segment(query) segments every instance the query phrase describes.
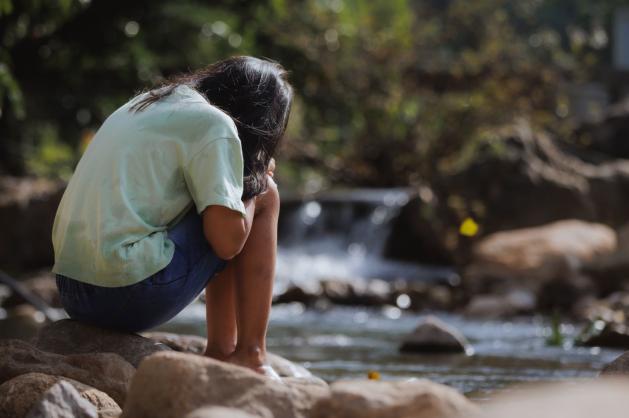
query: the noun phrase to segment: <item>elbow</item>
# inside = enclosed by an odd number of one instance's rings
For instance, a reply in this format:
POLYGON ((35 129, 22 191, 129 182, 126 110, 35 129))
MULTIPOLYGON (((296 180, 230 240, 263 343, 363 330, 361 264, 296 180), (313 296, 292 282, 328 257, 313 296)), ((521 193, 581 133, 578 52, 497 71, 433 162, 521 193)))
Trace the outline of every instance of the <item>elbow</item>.
POLYGON ((226 247, 228 248, 218 247, 213 247, 214 252, 220 259, 228 261, 233 259, 234 258, 240 253, 241 249, 242 248, 232 248, 226 247))
POLYGON ((244 245, 245 240, 235 234, 230 237, 221 237, 222 239, 213 239, 208 240, 215 254, 220 258, 224 260, 230 260, 234 258, 241 252, 244 245))

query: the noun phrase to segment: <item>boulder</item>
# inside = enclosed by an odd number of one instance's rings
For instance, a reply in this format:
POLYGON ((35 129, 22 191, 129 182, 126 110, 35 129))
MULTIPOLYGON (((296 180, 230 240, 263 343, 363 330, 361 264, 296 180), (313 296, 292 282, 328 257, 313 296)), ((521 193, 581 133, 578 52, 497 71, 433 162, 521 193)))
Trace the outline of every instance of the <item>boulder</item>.
POLYGON ((0 417, 23 418, 34 406, 47 390, 57 383, 63 380, 71 384, 77 389, 82 398, 86 400, 96 407, 99 418, 117 418, 121 412, 120 408, 113 399, 103 392, 94 388, 70 379, 38 373, 28 373, 16 377, 3 383, 0 387, 0 417))
POLYGON ((113 398, 119 405, 123 405, 129 384, 136 369, 120 356, 113 353, 74 354, 66 356, 42 351, 23 341, 17 340, 0 340, 0 384, 20 375, 32 372, 65 377, 75 380, 100 390, 113 398))
POLYGON ((629 349, 629 328, 623 323, 608 322, 598 319, 589 324, 581 334, 578 341, 578 345, 590 347, 603 347, 612 348, 629 349))
POLYGON ((51 239, 51 232, 56 211, 65 188, 65 183, 41 178, 26 178, 6 177, 0 177, 0 230, 2 234, 0 241, 0 264, 5 270, 20 271, 41 267, 47 267, 53 264, 54 257, 51 239))
POLYGON ((44 351, 60 354, 114 353, 124 358, 136 368, 144 357, 159 351, 170 350, 166 345, 138 335, 101 328, 69 319, 65 319, 49 324, 40 331, 35 342, 37 348, 44 351))
POLYGON ((629 375, 629 352, 625 352, 604 367, 601 372, 601 375, 605 376, 609 376, 618 375, 625 376, 629 375))
POLYGON ((320 399, 328 395, 328 387, 318 385, 294 384, 287 379, 283 382, 273 381, 248 369, 193 354, 173 352, 159 352, 145 359, 141 364, 131 384, 122 418, 178 418, 206 405, 220 406, 238 409, 262 418, 298 418, 307 417, 309 409, 320 399))
MULTIPOLYGON (((202 336, 178 334, 163 332, 145 332, 144 336, 167 346, 175 351, 196 354, 203 354, 207 344, 207 339, 202 336)), ((281 377, 287 377, 313 380, 318 378, 314 377, 307 369, 280 356, 272 353, 267 353, 267 360, 269 364, 281 377)))
POLYGON ((35 404, 28 414, 26 418, 99 418, 95 407, 80 396, 79 392, 70 384, 64 381, 60 381, 47 390, 44 394, 35 404))
POLYGON ((321 289, 320 288, 315 291, 313 291, 295 284, 291 284, 284 291, 273 298, 273 303, 278 304, 298 302, 308 306, 313 306, 322 295, 321 289))
POLYGON ((467 267, 465 274, 467 280, 475 281, 498 278, 526 283, 536 286, 555 279, 569 279, 576 275, 583 264, 603 255, 611 253, 617 248, 616 232, 607 226, 575 220, 564 220, 541 226, 494 233, 480 240, 473 248, 471 265, 467 267))
POLYGON ((555 418, 559 417, 582 418, 625 418, 629 409, 629 384, 626 380, 601 379, 593 381, 587 381, 542 385, 536 385, 532 388, 526 389, 522 388, 517 391, 512 391, 508 394, 500 396, 483 405, 481 418, 555 418))
POLYGON ((185 416, 185 418, 259 418, 259 416, 255 416, 241 410, 231 408, 217 407, 205 407, 196 410, 192 412, 185 416))
POLYGON ((312 411, 311 418, 442 418, 471 417, 478 412, 476 407, 462 395, 452 388, 425 380, 419 380, 400 382, 368 381, 342 381, 333 383, 330 387, 331 395, 319 401, 312 411))
POLYGON ((470 355, 474 352, 468 341, 459 331, 433 316, 428 316, 419 323, 415 330, 404 339, 400 347, 400 351, 406 353, 462 353, 470 355))

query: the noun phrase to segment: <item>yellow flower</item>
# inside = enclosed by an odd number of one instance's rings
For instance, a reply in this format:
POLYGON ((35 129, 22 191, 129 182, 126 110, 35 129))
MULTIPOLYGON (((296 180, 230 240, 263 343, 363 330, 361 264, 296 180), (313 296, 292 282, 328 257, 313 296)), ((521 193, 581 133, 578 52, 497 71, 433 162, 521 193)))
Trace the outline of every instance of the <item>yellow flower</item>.
POLYGON ((367 375, 369 380, 380 380, 380 373, 376 371, 369 371, 367 375))
POLYGON ((472 218, 468 217, 461 223, 459 230, 460 234, 464 236, 471 237, 475 236, 478 232, 479 228, 479 226, 472 218))

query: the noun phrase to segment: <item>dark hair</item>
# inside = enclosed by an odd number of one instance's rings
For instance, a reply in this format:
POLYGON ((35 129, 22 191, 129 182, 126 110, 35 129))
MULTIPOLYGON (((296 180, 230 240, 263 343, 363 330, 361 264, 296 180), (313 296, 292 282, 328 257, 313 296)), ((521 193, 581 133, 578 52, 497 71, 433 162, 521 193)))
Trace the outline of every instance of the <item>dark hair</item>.
POLYGON ((267 189, 267 178, 266 174, 270 161, 276 150, 279 141, 285 132, 289 117, 293 94, 292 88, 287 79, 287 72, 278 62, 246 56, 236 56, 214 63, 199 71, 176 76, 150 91, 146 97, 132 106, 130 110, 139 112, 168 95, 179 85, 186 85, 197 90, 213 105, 227 113, 235 122, 242 145, 244 161, 244 190, 242 198, 246 200, 262 193, 267 189))

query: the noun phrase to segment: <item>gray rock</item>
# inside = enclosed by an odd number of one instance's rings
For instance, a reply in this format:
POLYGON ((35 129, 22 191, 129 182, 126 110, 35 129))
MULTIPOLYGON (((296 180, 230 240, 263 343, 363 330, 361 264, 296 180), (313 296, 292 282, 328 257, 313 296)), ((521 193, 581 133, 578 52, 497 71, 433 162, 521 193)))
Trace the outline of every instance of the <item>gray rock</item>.
POLYGON ((305 385, 302 379, 299 384, 294 384, 288 379, 281 382, 274 381, 245 368, 197 355, 174 352, 159 352, 145 359, 141 364, 131 384, 123 413, 122 418, 178 418, 206 405, 220 406, 237 409, 262 418, 306 418, 315 402, 328 395, 329 389, 325 386, 313 384, 305 385))
POLYGON ((26 418, 98 418, 97 410, 93 405, 81 397, 78 391, 69 383, 64 381, 60 381, 47 390, 39 401, 35 405, 28 414, 26 418))
POLYGON ((400 347, 400 352, 411 353, 464 353, 470 355, 473 353, 473 349, 465 337, 459 331, 433 316, 429 316, 422 320, 415 330, 405 338, 400 347))
POLYGON ((17 376, 32 372, 50 375, 67 377, 98 389, 112 397, 119 405, 123 405, 129 384, 136 369, 120 356, 113 353, 74 354, 66 356, 42 351, 23 341, 17 340, 0 340, 0 384, 17 376))
POLYGON ((167 346, 153 340, 135 334, 119 332, 101 328, 67 319, 49 324, 41 330, 35 342, 35 346, 40 350, 60 354, 116 353, 133 365, 137 367, 143 358, 156 352, 170 350, 167 346))
POLYGON ((452 388, 425 380, 418 380, 403 382, 368 381, 342 381, 331 384, 331 396, 322 399, 315 406, 310 416, 312 418, 442 418, 471 417, 478 413, 477 407, 452 388))
POLYGON ((57 383, 63 380, 71 384, 80 393, 81 397, 88 401, 96 407, 99 418, 117 418, 121 413, 121 409, 113 399, 103 392, 74 380, 64 377, 54 376, 38 373, 28 373, 16 377, 3 383, 0 387, 0 417, 24 418, 27 414, 41 398, 45 392, 57 383))
POLYGON ((185 416, 185 418, 259 418, 259 416, 255 416, 241 410, 231 408, 217 407, 205 407, 196 410, 192 412, 185 416))

